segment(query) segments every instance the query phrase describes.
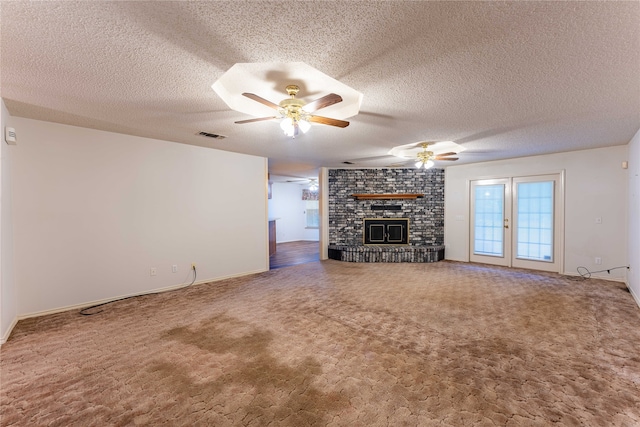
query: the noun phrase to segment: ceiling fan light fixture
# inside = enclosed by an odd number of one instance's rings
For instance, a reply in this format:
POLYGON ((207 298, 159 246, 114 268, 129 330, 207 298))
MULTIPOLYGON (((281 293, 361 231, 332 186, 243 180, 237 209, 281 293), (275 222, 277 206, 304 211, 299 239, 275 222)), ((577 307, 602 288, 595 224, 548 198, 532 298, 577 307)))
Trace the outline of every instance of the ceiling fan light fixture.
POLYGON ((431 168, 434 166, 434 162, 432 160, 428 160, 424 161, 420 160, 419 161, 415 163, 415 167, 418 168, 430 169, 431 168))
POLYGON ((286 117, 281 121, 280 125, 281 129, 285 132, 286 135, 291 136, 287 134, 294 132, 293 131, 294 125, 292 118, 286 117))
POLYGON ((309 130, 311 126, 309 122, 305 120, 300 120, 298 123, 300 130, 304 133, 305 133, 309 130))
POLYGON ((302 133, 306 133, 310 128, 310 123, 305 120, 296 120, 290 117, 286 117, 281 121, 280 126, 286 136, 294 138, 299 134, 299 131, 302 131, 302 133))

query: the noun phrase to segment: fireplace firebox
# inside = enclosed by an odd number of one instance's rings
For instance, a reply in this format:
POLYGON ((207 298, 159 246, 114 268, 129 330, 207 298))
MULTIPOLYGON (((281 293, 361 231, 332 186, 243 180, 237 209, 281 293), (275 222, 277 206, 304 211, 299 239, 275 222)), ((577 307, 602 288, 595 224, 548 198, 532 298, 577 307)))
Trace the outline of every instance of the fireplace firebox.
POLYGON ((386 218, 364 218, 364 231, 363 240, 365 245, 408 245, 409 229, 409 218, 396 218, 392 219, 386 218))

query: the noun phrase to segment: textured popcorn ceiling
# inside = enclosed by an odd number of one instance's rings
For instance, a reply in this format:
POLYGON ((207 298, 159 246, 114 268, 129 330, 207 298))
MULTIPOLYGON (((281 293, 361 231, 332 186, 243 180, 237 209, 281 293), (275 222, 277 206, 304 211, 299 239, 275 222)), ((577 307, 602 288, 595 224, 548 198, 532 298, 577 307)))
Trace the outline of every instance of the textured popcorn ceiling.
MULTIPOLYGON (((640 2, 447 2, 299 1, 249 2, 5 1, 1 2, 1 94, 12 115, 269 157, 272 174, 309 177, 318 166, 342 167, 345 160, 357 166, 380 166, 394 162, 387 154, 392 147, 423 141, 454 141, 465 148, 456 164, 626 144, 640 127, 640 2), (315 124, 308 133, 293 140, 284 136, 275 120, 238 125, 232 122, 251 118, 228 108, 210 86, 234 64, 255 62, 304 62, 364 95, 359 115, 349 118, 350 126, 344 129, 315 124), (201 131, 224 135, 227 139, 210 139, 195 135, 201 131)), ((282 92, 282 98, 268 97, 275 104, 286 97, 287 76, 282 73, 265 73, 265 90, 282 92)), ((310 101, 331 92, 325 91, 297 96, 310 101)))

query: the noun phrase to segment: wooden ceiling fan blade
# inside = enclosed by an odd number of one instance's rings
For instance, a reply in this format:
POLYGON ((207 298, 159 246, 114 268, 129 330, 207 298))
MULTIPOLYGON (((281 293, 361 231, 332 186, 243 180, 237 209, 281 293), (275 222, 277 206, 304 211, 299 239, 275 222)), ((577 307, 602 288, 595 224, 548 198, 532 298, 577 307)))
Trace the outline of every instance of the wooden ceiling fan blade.
POLYGON ((280 117, 274 116, 271 117, 268 117, 256 118, 238 121, 234 122, 236 124, 242 124, 255 122, 268 120, 277 119, 280 117))
POLYGON ((459 159, 457 157, 453 158, 443 157, 437 156, 433 159, 435 160, 442 161, 454 161, 459 159))
POLYGON ((342 96, 332 93, 306 104, 303 108, 303 110, 310 113, 314 112, 318 110, 343 101, 342 96))
POLYGON ((308 121, 316 123, 324 124, 343 128, 348 127, 349 123, 350 122, 337 119, 335 119, 319 116, 310 116, 308 120, 308 121))
POLYGON ((265 99, 255 94, 251 93, 242 93, 242 95, 269 107, 277 110, 280 108, 279 105, 265 99))
POLYGON ((453 152, 448 152, 446 153, 441 153, 436 155, 436 157, 441 157, 446 156, 457 155, 457 153, 453 152))

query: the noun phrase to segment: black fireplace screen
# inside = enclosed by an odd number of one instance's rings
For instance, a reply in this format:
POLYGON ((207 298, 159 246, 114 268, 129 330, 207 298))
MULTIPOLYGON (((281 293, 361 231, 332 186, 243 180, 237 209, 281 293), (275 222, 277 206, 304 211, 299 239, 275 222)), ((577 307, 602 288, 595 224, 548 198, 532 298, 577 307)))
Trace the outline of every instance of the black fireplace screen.
POLYGON ((364 245, 404 245, 408 244, 409 226, 409 218, 392 219, 375 218, 364 219, 364 245))

